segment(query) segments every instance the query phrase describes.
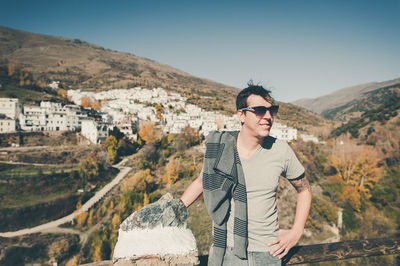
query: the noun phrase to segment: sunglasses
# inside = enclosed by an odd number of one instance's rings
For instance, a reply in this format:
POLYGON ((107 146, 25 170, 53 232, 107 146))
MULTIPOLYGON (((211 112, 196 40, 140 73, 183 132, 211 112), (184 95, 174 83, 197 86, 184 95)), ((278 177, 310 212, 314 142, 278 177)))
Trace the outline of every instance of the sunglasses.
POLYGON ((238 110, 245 111, 249 111, 254 112, 255 115, 259 117, 260 117, 264 116, 267 111, 269 112, 271 116, 275 116, 278 113, 279 105, 274 105, 270 107, 260 106, 248 107, 240 109, 238 110))

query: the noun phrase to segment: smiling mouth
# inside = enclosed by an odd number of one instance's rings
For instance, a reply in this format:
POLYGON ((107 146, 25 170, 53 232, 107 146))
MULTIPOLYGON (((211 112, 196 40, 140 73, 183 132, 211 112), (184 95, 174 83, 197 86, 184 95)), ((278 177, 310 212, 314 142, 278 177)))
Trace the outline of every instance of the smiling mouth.
POLYGON ((265 127, 271 127, 270 124, 260 124, 260 126, 265 127))

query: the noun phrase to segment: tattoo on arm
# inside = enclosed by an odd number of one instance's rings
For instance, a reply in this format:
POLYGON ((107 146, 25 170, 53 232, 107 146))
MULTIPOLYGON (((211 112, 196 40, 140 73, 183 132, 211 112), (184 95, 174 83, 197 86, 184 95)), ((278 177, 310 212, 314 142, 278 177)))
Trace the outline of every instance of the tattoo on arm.
POLYGON ((302 175, 295 179, 291 180, 289 180, 298 193, 304 191, 304 190, 308 190, 311 191, 311 188, 309 183, 303 172, 303 174, 302 175))

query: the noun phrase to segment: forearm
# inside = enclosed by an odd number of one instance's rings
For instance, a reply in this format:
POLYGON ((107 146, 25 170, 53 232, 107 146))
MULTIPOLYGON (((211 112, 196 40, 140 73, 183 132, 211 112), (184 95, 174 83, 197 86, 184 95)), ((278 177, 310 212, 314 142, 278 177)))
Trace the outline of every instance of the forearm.
POLYGON ((312 195, 311 189, 305 189, 305 190, 298 192, 297 200, 296 213, 294 223, 292 229, 293 229, 302 234, 308 217, 309 213, 311 207, 312 195))
POLYGON ((191 183, 187 188, 183 194, 182 193, 181 199, 185 206, 188 207, 201 195, 203 191, 202 179, 203 178, 199 177, 191 183))
POLYGON ((304 231, 304 227, 310 210, 312 196, 311 189, 306 179, 302 179, 290 182, 296 187, 297 193, 297 202, 295 220, 293 226, 290 230, 280 230, 279 235, 275 240, 269 243, 269 245, 277 244, 271 251, 271 255, 275 256, 279 255, 279 259, 280 258, 284 257, 288 252, 299 240, 304 231))

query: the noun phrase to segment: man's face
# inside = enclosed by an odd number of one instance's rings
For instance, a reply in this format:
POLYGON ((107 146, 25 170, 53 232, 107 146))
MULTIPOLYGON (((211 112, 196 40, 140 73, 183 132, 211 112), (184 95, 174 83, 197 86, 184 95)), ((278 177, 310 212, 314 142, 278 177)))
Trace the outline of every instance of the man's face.
MULTIPOLYGON (((240 109, 237 113, 242 124, 242 130, 246 130, 256 137, 265 137, 269 135, 274 119, 268 110, 263 116, 256 115, 253 111, 249 110, 245 111, 240 111, 240 109)), ((247 107, 263 106, 268 108, 273 105, 261 96, 252 94, 247 99, 247 107)))

